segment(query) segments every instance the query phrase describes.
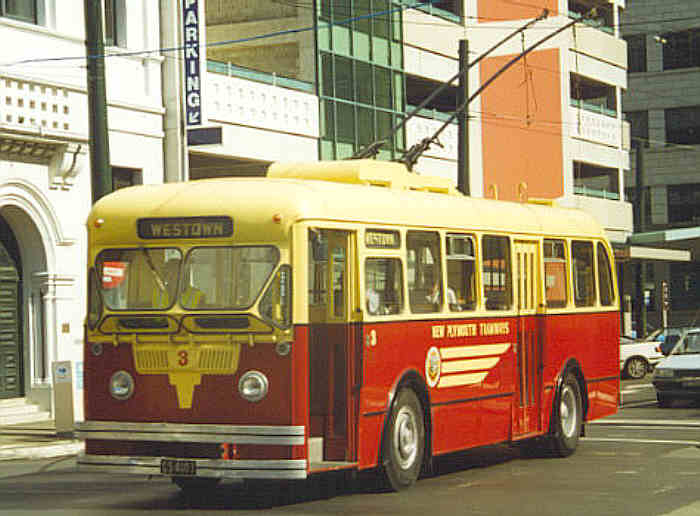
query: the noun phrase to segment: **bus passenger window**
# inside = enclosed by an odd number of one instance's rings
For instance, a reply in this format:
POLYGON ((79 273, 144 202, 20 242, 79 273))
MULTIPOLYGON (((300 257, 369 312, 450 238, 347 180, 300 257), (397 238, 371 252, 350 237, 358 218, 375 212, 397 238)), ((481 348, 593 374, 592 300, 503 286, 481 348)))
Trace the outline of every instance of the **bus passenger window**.
POLYGON ((602 243, 597 243, 597 267, 600 296, 600 304, 603 306, 611 306, 615 299, 613 291, 611 269, 611 264, 608 253, 605 247, 602 243))
POLYGON ((565 246, 564 240, 551 240, 545 239, 543 244, 544 254, 545 290, 547 308, 564 308, 567 304, 567 268, 565 246))
POLYGON ((508 237, 498 236, 484 236, 482 240, 483 274, 485 305, 486 310, 506 310, 511 308, 513 301, 511 273, 511 261, 510 242, 508 237))
POLYGON ((465 311, 474 309, 476 302, 476 284, 474 242, 471 236, 460 235, 447 235, 446 245, 447 253, 447 282, 448 288, 447 292, 448 304, 451 311, 465 311))
POLYGON ((387 315, 400 313, 403 309, 402 284, 403 286, 401 262, 398 258, 367 258, 365 262, 365 295, 367 312, 372 315, 387 315))
POLYGON ((441 311, 443 302, 441 260, 439 234, 435 232, 408 231, 406 238, 407 251, 409 300, 412 313, 427 313, 441 311))
POLYGON ((309 253, 308 288, 309 304, 312 306, 323 306, 327 304, 327 275, 328 253, 328 243, 321 232, 317 231, 309 231, 309 253))
POLYGON ((574 287, 574 299, 576 307, 593 306, 595 302, 595 288, 593 272, 593 246, 591 242, 575 241, 572 244, 573 273, 574 287))

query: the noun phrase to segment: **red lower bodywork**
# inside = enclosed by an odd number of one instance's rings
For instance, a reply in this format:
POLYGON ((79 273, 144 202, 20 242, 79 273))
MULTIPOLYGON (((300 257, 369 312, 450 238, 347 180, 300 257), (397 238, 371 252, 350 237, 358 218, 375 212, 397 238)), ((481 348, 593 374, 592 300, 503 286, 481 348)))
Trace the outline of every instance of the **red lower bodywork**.
MULTIPOLYGON (((424 404, 429 439, 426 448, 433 456, 478 446, 546 434, 559 381, 566 370, 580 375, 586 421, 616 413, 619 399, 619 316, 615 311, 514 317, 404 321, 342 325, 302 325, 295 327, 291 354, 281 357, 271 343, 243 347, 235 375, 204 376, 195 390, 191 409, 179 409, 176 394, 166 375, 140 375, 135 371, 131 344, 105 345, 101 355, 95 356, 88 341, 85 354, 85 420, 102 421, 232 425, 299 425, 305 428, 307 442, 310 437, 324 437, 324 461, 342 461, 360 469, 375 467, 379 460, 382 435, 395 393, 404 383, 422 391, 419 396, 424 404), (262 370, 270 380, 269 396, 256 404, 243 400, 238 393, 239 376, 250 369, 262 370), (136 391, 128 401, 116 401, 108 392, 108 380, 116 370, 126 370, 135 378, 136 391), (432 347, 442 355, 440 379, 427 378, 427 358, 432 347)), ((240 459, 305 459, 308 453, 306 445, 279 446, 247 444, 223 452, 240 459)), ((87 440, 87 453, 125 455, 145 453, 151 444, 140 442, 87 440)), ((220 447, 170 444, 159 451, 166 456, 222 457, 220 447)))

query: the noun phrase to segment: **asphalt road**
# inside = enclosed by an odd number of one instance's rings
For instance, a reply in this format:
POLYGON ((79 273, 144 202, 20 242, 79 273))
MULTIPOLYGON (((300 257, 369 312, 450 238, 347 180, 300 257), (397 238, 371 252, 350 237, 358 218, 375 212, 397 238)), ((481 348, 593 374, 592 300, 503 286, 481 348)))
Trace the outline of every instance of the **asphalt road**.
POLYGON ((495 446, 440 458, 435 476, 422 479, 410 490, 400 493, 384 492, 377 488, 373 476, 363 476, 356 480, 327 476, 296 486, 270 486, 248 491, 238 484, 227 484, 204 496, 190 497, 183 495, 165 479, 123 476, 89 475, 75 471, 72 459, 3 463, 0 475, 0 513, 4 516, 37 514, 50 515, 133 515, 156 511, 161 515, 273 514, 310 515, 360 514, 365 515, 506 515, 510 516, 611 515, 649 515, 700 516, 700 405, 685 403, 666 409, 657 408, 648 378, 642 381, 624 382, 624 405, 617 415, 589 425, 576 453, 567 459, 521 457, 516 447, 495 446))

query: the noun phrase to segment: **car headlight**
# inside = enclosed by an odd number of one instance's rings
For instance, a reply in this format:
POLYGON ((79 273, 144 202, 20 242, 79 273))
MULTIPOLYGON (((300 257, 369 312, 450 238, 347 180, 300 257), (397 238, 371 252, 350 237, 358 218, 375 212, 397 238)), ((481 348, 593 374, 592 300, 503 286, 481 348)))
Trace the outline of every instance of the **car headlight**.
POLYGON ((269 383, 267 377, 260 371, 251 370, 243 374, 239 380, 238 387, 240 395, 249 402, 257 402, 263 399, 268 394, 269 383))
POLYGON ((109 388, 110 393, 115 399, 123 401, 129 399, 133 394, 135 386, 133 378, 128 372, 121 370, 114 373, 110 379, 109 388))
POLYGON ((665 368, 659 368, 657 367, 654 372, 654 376, 658 378, 670 378, 674 376, 674 371, 673 369, 665 368))

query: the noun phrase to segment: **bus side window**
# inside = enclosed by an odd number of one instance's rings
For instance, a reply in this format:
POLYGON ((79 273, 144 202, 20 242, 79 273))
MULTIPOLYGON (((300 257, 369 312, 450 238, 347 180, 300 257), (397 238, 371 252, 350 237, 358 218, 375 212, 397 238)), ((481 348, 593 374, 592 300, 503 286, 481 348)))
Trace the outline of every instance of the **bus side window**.
POLYGON ((545 290, 547 308, 564 308, 567 304, 567 271, 566 246, 564 240, 554 240, 544 239, 544 254, 545 290))
POLYGON ((461 311, 474 310, 476 303, 476 283, 474 242, 472 236, 448 234, 446 238, 447 262, 447 292, 448 304, 451 311, 461 311))
POLYGON ((506 310, 511 308, 513 303, 510 241, 508 237, 487 235, 482 238, 482 269, 484 287, 485 305, 486 310, 506 310))
POLYGON ((605 247, 602 243, 597 243, 597 268, 599 288, 600 298, 600 304, 603 306, 610 306, 613 304, 615 297, 613 291, 611 269, 611 264, 609 256, 605 247))
POLYGON ((321 231, 311 231, 310 229, 309 234, 308 289, 309 303, 312 306, 325 306, 327 303, 327 274, 328 252, 328 244, 321 231))
POLYGON ((593 268, 593 247, 592 242, 577 241, 573 241, 571 245, 572 249, 574 292, 574 299, 576 307, 593 306, 595 302, 595 294, 593 268))
POLYGON ((365 296, 367 312, 372 315, 387 315, 400 313, 403 309, 403 302, 402 287, 403 283, 401 261, 397 258, 366 258, 365 263, 365 296))
POLYGON ((442 283, 442 277, 439 234, 436 232, 408 231, 406 238, 408 265, 408 277, 409 301, 412 313, 422 313, 437 312, 441 310, 443 302, 442 283))

